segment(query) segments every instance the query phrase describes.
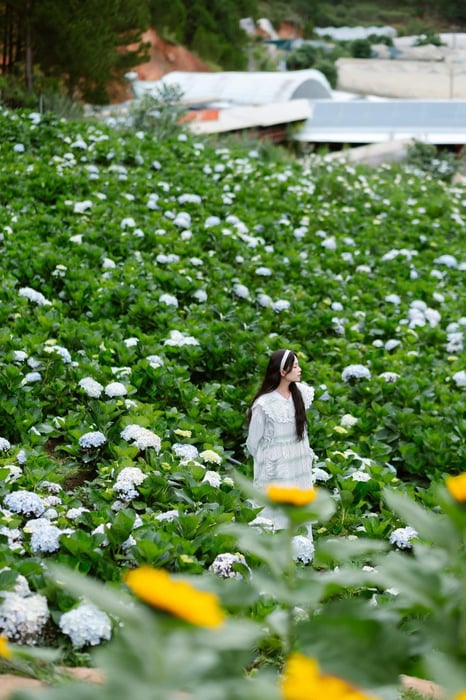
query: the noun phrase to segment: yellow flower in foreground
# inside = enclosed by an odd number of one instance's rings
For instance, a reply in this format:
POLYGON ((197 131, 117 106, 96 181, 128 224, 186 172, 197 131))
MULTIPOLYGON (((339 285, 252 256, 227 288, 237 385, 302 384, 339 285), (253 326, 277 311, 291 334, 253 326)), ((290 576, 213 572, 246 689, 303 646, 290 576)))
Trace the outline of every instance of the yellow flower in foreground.
POLYGON ((307 505, 315 500, 317 493, 314 488, 308 489, 302 489, 295 487, 289 487, 272 484, 266 490, 267 496, 273 501, 277 503, 287 504, 299 506, 307 505))
POLYGON ((310 658, 298 653, 294 653, 289 658, 286 663, 281 684, 282 693, 285 700, 379 700, 373 696, 370 696, 359 690, 344 680, 338 677, 322 674, 315 659, 310 658))
POLYGON ((446 477, 445 483, 447 488, 450 493, 456 500, 461 502, 466 501, 466 473, 464 472, 456 476, 450 476, 446 477))
POLYGON ((13 655, 8 645, 6 637, 0 636, 0 657, 9 658, 13 655))
POLYGON ((464 690, 454 696, 453 700, 466 700, 466 690, 464 690))
POLYGON ((125 581, 128 586, 139 598, 152 605, 167 611, 187 621, 200 626, 211 627, 217 627, 223 623, 225 615, 219 604, 218 597, 209 592, 199 591, 188 583, 172 579, 165 570, 152 568, 148 566, 142 566, 127 573, 125 581))

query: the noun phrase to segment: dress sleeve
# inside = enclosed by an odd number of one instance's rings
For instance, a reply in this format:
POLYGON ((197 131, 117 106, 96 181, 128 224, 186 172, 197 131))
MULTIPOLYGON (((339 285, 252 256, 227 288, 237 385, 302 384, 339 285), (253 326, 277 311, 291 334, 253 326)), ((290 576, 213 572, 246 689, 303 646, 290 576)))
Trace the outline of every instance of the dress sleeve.
POLYGON ((298 386, 303 398, 304 404, 306 411, 310 407, 314 399, 314 388, 305 383, 299 383, 298 386))
POLYGON ((247 437, 246 446, 250 454, 254 457, 256 453, 260 441, 264 434, 266 417, 261 405, 255 404, 252 409, 252 414, 247 437))

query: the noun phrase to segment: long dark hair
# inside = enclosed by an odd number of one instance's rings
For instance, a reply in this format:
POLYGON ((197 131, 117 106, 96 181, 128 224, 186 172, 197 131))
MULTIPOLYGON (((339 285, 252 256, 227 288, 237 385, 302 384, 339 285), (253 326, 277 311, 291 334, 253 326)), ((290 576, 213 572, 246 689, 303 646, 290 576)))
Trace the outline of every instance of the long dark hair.
MULTIPOLYGON (((282 360, 287 350, 281 349, 272 353, 261 385, 250 405, 248 412, 248 424, 250 423, 252 414, 252 406, 257 399, 264 394, 269 393, 278 388, 281 378, 281 368, 287 373, 292 370, 296 357, 295 353, 290 351, 282 368, 281 365, 282 360)), ((304 402, 300 391, 295 382, 290 382, 290 389, 295 409, 295 413, 296 431, 298 440, 302 440, 305 435, 307 422, 304 402)))

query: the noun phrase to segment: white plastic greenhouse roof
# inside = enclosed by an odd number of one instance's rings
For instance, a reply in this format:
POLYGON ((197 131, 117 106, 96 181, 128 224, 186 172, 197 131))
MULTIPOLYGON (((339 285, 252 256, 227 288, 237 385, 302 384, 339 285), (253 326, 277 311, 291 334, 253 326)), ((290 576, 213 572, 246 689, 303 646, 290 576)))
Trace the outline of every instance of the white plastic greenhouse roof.
POLYGON ((414 139, 440 145, 453 145, 466 144, 466 100, 408 100, 391 99, 379 101, 357 100, 348 101, 324 100, 314 101, 311 105, 311 115, 295 138, 302 142, 341 143, 373 143, 401 139, 414 139))
POLYGON ((257 105, 281 102, 297 99, 332 99, 332 89, 326 78, 321 72, 314 69, 280 72, 186 72, 176 71, 168 73, 158 81, 134 81, 132 84, 136 99, 148 92, 158 91, 162 85, 178 85, 183 93, 183 102, 192 105, 223 101, 239 105, 257 105))

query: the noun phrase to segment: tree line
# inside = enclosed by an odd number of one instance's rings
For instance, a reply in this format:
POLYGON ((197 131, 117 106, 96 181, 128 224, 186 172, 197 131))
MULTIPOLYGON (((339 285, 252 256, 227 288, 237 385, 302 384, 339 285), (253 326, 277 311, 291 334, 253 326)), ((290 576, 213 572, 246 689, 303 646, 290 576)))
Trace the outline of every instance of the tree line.
MULTIPOLYGON (((134 0, 0 0, 0 99, 8 103, 7 93, 12 103, 15 93, 37 95, 46 89, 64 90, 69 98, 100 104, 108 102, 108 88, 112 81, 121 81, 126 71, 148 59, 147 48, 142 41, 142 33, 151 26, 164 38, 187 47, 215 69, 228 70, 242 70, 247 68, 248 57, 246 49, 249 39, 238 23, 241 18, 267 16, 276 24, 282 19, 292 19, 304 29, 305 36, 311 36, 313 25, 325 23, 326 18, 339 16, 345 7, 345 0, 300 0, 259 2, 255 0, 134 0)), ((460 30, 461 23, 466 21, 466 4, 450 0, 405 0, 404 5, 409 12, 423 16, 440 16, 460 30)), ((396 7, 398 3, 394 0, 386 4, 396 7)))

